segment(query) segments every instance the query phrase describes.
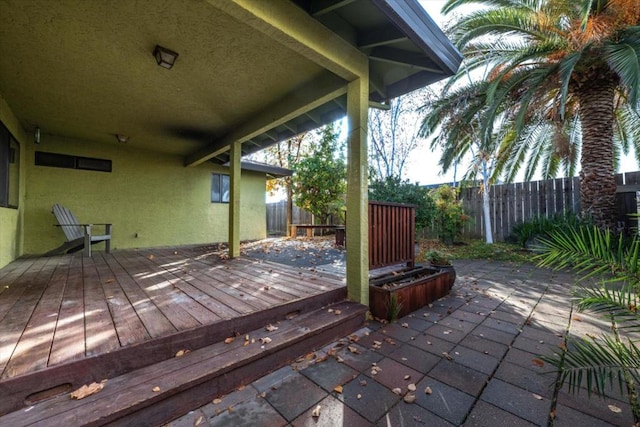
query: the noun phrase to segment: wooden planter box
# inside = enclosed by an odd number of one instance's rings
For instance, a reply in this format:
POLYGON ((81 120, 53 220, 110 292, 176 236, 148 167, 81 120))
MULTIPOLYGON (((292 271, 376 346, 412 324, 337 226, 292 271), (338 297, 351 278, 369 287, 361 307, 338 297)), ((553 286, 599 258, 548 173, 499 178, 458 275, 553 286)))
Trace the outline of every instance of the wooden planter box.
POLYGON ((448 294, 455 280, 455 272, 453 268, 418 267, 398 273, 393 273, 370 281, 369 290, 370 308, 373 316, 382 319, 389 319, 389 306, 392 295, 397 295, 398 302, 402 305, 396 317, 402 317, 448 294))

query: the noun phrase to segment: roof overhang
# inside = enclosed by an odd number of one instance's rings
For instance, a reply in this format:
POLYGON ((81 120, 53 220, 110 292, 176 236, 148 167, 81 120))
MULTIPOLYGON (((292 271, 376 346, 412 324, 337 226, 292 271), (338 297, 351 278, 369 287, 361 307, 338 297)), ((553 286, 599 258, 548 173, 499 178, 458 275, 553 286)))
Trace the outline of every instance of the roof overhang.
POLYGON ((107 144, 119 144, 116 134, 128 136, 128 146, 184 156, 187 166, 210 160, 224 165, 228 160, 229 143, 242 140, 242 154, 250 154, 293 135, 319 127, 346 115, 346 84, 366 74, 370 80, 370 103, 380 103, 454 74, 462 58, 416 0, 285 0, 280 2, 245 0, 195 0, 188 2, 88 2, 73 0, 0 0, 0 93, 27 132, 40 128, 45 144, 47 135, 107 144), (175 65, 169 70, 157 66, 151 52, 157 44, 180 53, 175 65))
POLYGON ((241 161, 241 169, 244 170, 256 172, 263 173, 270 179, 274 179, 281 178, 293 175, 293 171, 289 169, 256 162, 252 161, 241 161))

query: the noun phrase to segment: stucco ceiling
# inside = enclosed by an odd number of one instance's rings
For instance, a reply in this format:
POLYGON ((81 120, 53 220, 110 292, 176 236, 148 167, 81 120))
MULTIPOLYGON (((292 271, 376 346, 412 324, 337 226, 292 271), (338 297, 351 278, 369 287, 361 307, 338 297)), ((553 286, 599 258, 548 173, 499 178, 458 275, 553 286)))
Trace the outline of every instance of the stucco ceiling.
MULTIPOLYGON (((344 80, 282 43, 214 6, 216 1, 194 0, 116 0, 110 1, 64 0, 0 0, 0 93, 28 133, 38 126, 44 135, 54 135, 94 142, 117 144, 116 134, 129 136, 128 144, 139 148, 188 156, 211 145, 260 114, 269 116, 270 107, 280 100, 305 96, 319 87, 341 85, 344 80), (159 67, 151 54, 156 44, 178 52, 179 58, 171 70, 159 67)), ((411 26, 402 19, 404 7, 414 17, 415 0, 329 0, 313 2, 296 0, 289 5, 311 16, 309 23, 332 31, 369 57, 372 83, 371 100, 379 102, 450 74, 460 61, 454 48, 452 60, 435 51, 444 43, 434 38, 430 47, 423 46, 420 41, 433 36, 422 30, 434 24, 426 21, 416 23, 421 33, 411 33, 411 26)), ((334 99, 248 140, 243 146, 243 153, 255 151, 276 141, 335 119, 345 113, 345 96, 334 99)), ((213 159, 223 164, 229 158, 222 152, 213 159)))

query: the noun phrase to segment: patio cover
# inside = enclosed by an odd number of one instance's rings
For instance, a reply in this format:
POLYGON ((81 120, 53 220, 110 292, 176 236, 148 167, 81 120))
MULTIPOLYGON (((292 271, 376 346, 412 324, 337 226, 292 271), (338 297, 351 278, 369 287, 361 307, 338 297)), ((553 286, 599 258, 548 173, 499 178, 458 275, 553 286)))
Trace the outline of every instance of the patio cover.
POLYGON ((449 76, 457 70, 462 57, 415 0, 224 0, 87 2, 82 0, 0 0, 0 95, 29 134, 39 127, 42 133, 105 144, 120 144, 114 135, 127 135, 129 146, 183 156, 185 165, 192 167, 206 161, 230 164, 232 190, 229 239, 231 255, 239 254, 240 156, 347 115, 349 122, 348 186, 347 207, 349 211, 348 276, 349 296, 367 303, 367 145, 367 111, 369 103, 379 106, 387 100, 449 76), (157 66, 151 52, 157 44, 180 53, 175 65, 169 70, 157 66))

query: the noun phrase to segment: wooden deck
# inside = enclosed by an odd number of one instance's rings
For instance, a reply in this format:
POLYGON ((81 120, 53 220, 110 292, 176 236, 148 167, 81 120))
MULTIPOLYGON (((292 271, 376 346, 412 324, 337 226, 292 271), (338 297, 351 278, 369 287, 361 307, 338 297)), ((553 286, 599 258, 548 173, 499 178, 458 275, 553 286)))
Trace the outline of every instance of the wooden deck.
MULTIPOLYGON (((195 349, 256 327, 256 322, 272 322, 293 312, 299 312, 345 298, 346 292, 343 278, 331 275, 243 257, 232 260, 221 259, 220 252, 201 247, 177 247, 145 250, 121 250, 110 253, 95 252, 91 258, 79 253, 48 258, 38 257, 19 259, 0 270, 0 393, 19 396, 65 385, 73 387, 90 377, 96 380, 116 375, 173 356, 179 349, 195 349), (33 376, 41 371, 47 375, 33 376)), ((12 409, 3 407, 0 413, 12 409)))

